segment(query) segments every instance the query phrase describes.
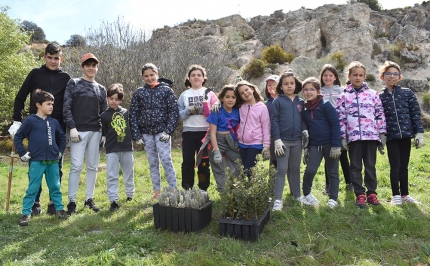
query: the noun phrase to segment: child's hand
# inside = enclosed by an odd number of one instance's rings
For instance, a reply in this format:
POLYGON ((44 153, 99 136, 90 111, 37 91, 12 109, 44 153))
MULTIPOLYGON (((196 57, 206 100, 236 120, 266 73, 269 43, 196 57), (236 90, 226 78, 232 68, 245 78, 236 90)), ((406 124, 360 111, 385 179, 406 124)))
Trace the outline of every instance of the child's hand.
POLYGON ((31 158, 30 152, 27 152, 26 154, 21 157, 20 156, 21 161, 26 162, 28 162, 31 158))
POLYGON ((341 155, 341 148, 339 147, 332 147, 330 151, 330 158, 333 159, 339 159, 341 155))
POLYGON ((14 136, 20 127, 21 126, 21 122, 17 121, 14 121, 12 125, 10 127, 8 131, 12 138, 14 138, 14 136))
POLYGON ((107 136, 102 136, 100 142, 100 146, 104 149, 105 149, 106 137, 107 136))
POLYGON ((281 139, 277 139, 276 141, 275 139, 275 154, 280 157, 284 156, 285 154, 284 148, 285 150, 286 148, 281 139))
POLYGON ((60 151, 58 157, 59 161, 63 155, 60 151))
POLYGON ((341 149, 346 150, 344 151, 348 151, 349 150, 347 140, 345 139, 341 139, 341 149))
POLYGON ((415 135, 414 142, 416 149, 418 149, 422 147, 424 143, 424 141, 423 134, 421 133, 416 133, 415 135))
POLYGON ((222 163, 222 156, 219 149, 216 149, 214 152, 214 162, 219 165, 223 164, 222 163))
POLYGON ((268 147, 264 147, 262 151, 262 155, 264 160, 266 160, 270 159, 270 148, 268 147))
POLYGON ((74 142, 78 142, 82 140, 81 135, 80 137, 79 133, 76 128, 72 128, 71 130, 70 128, 70 137, 73 143, 74 142))
POLYGON ((212 106, 210 110, 213 113, 219 113, 221 108, 221 101, 217 100, 212 106))
POLYGON ((160 137, 159 140, 163 142, 168 142, 169 138, 170 140, 170 135, 164 132, 163 132, 160 137))
POLYGON ((308 160, 309 156, 309 148, 305 148, 303 151, 303 157, 302 161, 304 165, 307 165, 308 160))
POLYGON ((136 141, 137 146, 138 145, 140 145, 144 146, 145 144, 143 140, 144 139, 140 139, 136 141))
POLYGON ((309 135, 308 130, 304 130, 302 133, 302 149, 306 148, 308 146, 309 142, 309 135))
POLYGON ((377 147, 380 154, 383 155, 385 154, 384 147, 380 142, 377 147))

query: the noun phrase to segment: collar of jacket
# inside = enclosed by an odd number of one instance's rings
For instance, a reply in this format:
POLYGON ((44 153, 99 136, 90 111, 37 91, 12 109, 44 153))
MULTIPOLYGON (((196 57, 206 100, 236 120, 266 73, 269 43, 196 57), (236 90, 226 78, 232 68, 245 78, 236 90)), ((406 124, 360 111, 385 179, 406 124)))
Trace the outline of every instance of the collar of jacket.
POLYGON ((51 72, 61 72, 62 71, 60 67, 55 70, 50 70, 46 65, 47 64, 45 64, 40 67, 46 71, 51 72))
MULTIPOLYGON (((345 89, 345 91, 350 93, 355 92, 355 89, 352 84, 349 84, 345 89)), ((358 92, 370 89, 367 84, 368 83, 364 82, 363 83, 359 91, 358 92)))

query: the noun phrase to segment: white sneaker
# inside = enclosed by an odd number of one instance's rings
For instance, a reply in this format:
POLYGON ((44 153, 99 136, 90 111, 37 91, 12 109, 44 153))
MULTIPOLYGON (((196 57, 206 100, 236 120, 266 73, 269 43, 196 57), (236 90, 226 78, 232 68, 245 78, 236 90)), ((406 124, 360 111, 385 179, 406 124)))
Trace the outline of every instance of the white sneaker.
POLYGON ((283 204, 282 200, 275 200, 274 203, 272 211, 282 211, 283 205, 283 204))
POLYGON ((338 203, 337 201, 333 199, 329 199, 328 201, 328 205, 331 209, 335 208, 338 204, 338 203))
POLYGON ((402 199, 400 195, 395 195, 392 197, 391 204, 394 205, 402 205, 403 201, 402 203, 402 199))
POLYGON ((402 197, 401 195, 401 201, 404 203, 411 203, 420 204, 422 203, 418 201, 411 197, 412 196, 407 195, 403 195, 402 197))
POLYGON ((303 204, 308 205, 315 206, 319 204, 319 203, 318 199, 315 198, 312 194, 313 193, 309 193, 309 194, 303 197, 303 204))

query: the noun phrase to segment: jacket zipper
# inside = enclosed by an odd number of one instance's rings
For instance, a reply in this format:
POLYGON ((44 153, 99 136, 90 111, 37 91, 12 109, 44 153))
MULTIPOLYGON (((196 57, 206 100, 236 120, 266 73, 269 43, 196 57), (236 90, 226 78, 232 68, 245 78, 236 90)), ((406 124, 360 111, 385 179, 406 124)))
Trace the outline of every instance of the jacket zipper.
MULTIPOLYGON (((244 141, 245 142, 244 136, 246 135, 244 134, 247 122, 248 116, 250 111, 250 107, 252 106, 248 105, 248 110, 245 122, 244 127, 242 131, 242 132, 243 139, 244 141)), ((244 144, 246 143, 243 143, 243 145, 244 144)))
POLYGON ((360 107, 358 99, 358 93, 359 92, 355 91, 356 97, 357 106, 358 110, 358 120, 359 126, 360 138, 360 142, 362 139, 361 124, 360 111, 360 107))
POLYGON ((395 99, 394 95, 395 91, 393 87, 393 91, 391 95, 392 96, 393 104, 395 111, 397 124, 399 129, 400 137, 400 138, 404 138, 402 136, 402 131, 400 127, 398 116, 395 100, 395 99))

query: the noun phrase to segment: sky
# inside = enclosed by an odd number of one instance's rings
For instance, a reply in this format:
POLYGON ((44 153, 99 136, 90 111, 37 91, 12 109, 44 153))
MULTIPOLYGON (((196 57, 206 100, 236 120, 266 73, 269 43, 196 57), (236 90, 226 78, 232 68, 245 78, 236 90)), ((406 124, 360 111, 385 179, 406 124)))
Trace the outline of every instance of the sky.
MULTIPOLYGON (((72 35, 77 34, 85 36, 88 29, 99 29, 102 24, 113 22, 120 18, 134 27, 142 29, 149 33, 153 30, 166 26, 175 26, 192 19, 213 20, 232 15, 238 14, 247 19, 260 15, 267 16, 280 9, 285 13, 296 10, 302 7, 314 9, 325 4, 346 4, 347 0, 265 0, 201 0, 197 1, 185 0, 53 0, 0 0, 0 7, 9 6, 7 13, 10 18, 30 21, 37 24, 45 33, 47 40, 56 41, 63 45, 72 35)), ((390 9, 409 6, 423 2, 416 0, 378 0, 384 9, 390 9)))

